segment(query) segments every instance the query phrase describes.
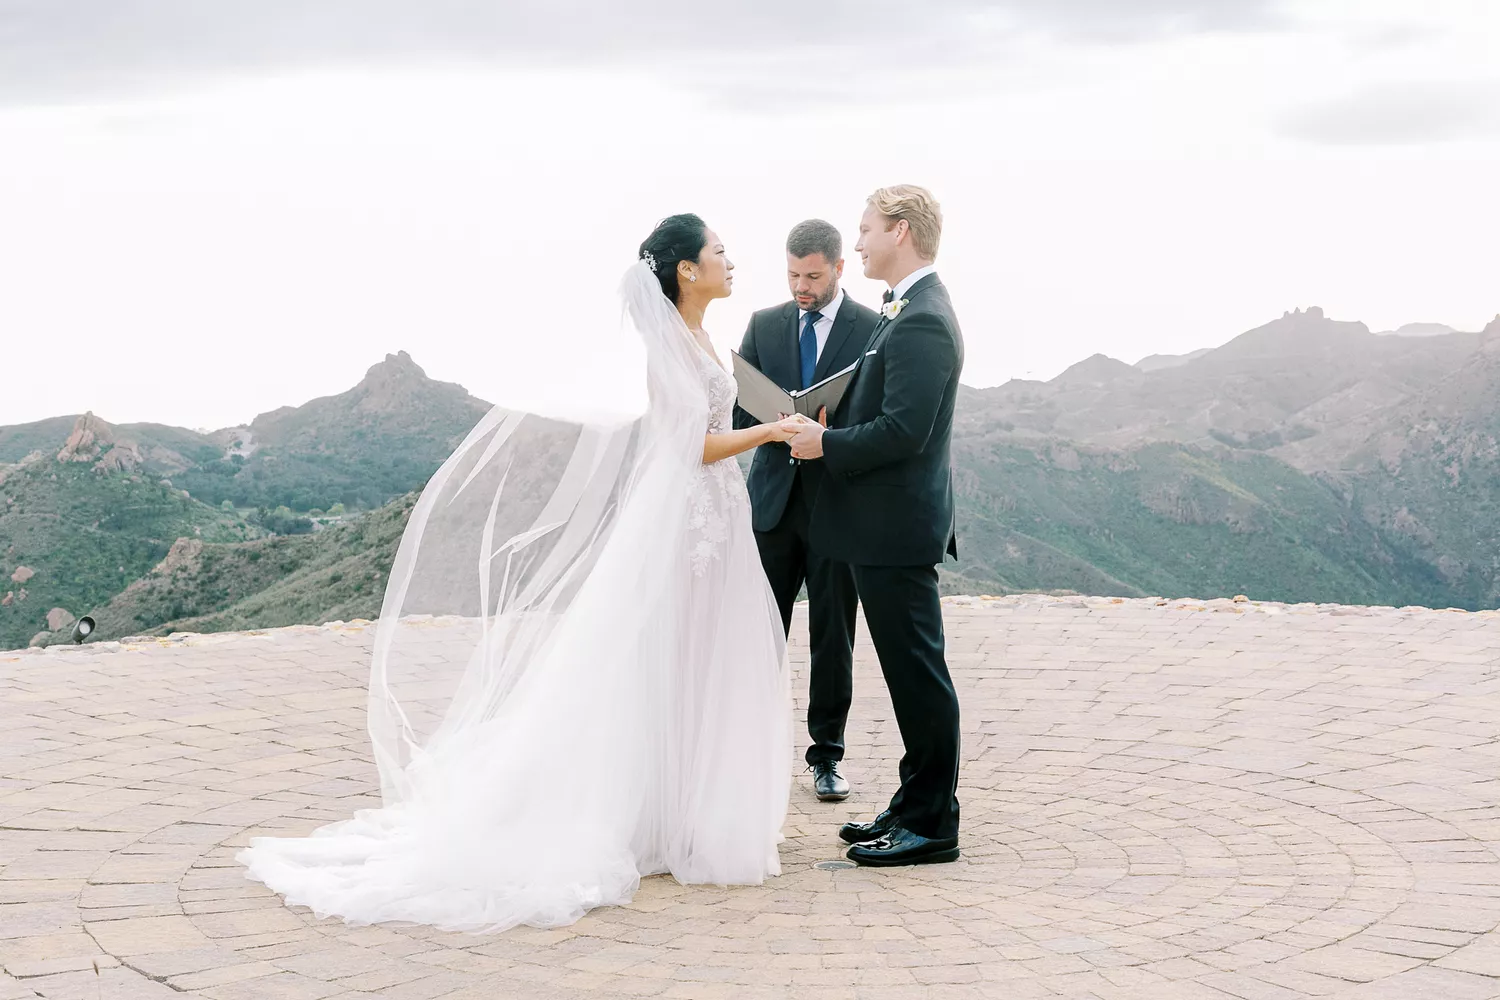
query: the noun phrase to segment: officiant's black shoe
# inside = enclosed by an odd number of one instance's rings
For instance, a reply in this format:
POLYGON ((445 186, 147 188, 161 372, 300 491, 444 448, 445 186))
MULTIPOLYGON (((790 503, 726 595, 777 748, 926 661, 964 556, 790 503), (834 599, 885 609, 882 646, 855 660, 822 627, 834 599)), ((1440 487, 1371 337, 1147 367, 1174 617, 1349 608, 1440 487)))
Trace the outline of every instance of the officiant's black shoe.
POLYGON ((952 862, 959 858, 958 838, 937 839, 922 837, 897 825, 876 840, 853 845, 846 853, 846 858, 863 866, 889 867, 952 862))
POLYGON ((814 774, 814 791, 819 801, 842 801, 849 797, 850 791, 849 782, 841 775, 838 761, 817 761, 809 765, 814 774))
POLYGON ((839 831, 840 838, 851 845, 876 840, 899 825, 899 818, 886 809, 872 821, 867 823, 845 823, 839 831))

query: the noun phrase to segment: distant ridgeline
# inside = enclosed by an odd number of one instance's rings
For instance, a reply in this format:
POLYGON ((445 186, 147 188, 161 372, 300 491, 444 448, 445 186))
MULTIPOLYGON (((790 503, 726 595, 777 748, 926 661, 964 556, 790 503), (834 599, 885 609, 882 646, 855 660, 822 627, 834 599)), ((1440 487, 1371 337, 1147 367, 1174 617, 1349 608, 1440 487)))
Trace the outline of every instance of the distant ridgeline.
MULTIPOLYGON (((67 618, 95 611, 160 564, 179 537, 207 543, 202 556, 219 568, 199 586, 162 589, 160 581, 132 596, 129 616, 100 619, 99 637, 136 633, 211 611, 221 611, 271 579, 260 556, 236 570, 235 556, 217 557, 221 544, 254 539, 278 555, 277 567, 293 558, 336 561, 334 550, 379 541, 380 531, 341 523, 359 511, 386 505, 421 487, 489 406, 458 386, 429 379, 404 351, 372 367, 357 386, 342 394, 262 414, 247 426, 205 433, 156 424, 110 425, 91 414, 0 428, 0 649, 22 645, 49 628, 48 613, 59 608, 67 618), (319 531, 303 546, 265 537, 305 533, 329 520, 340 531, 319 531)), ((311 588, 305 607, 292 597, 260 612, 288 624, 356 605, 365 616, 378 612, 380 592, 358 570, 327 587, 311 588)), ((372 523, 405 517, 399 500, 372 523)), ((290 564, 274 574, 286 587, 290 564)))
POLYGON ((1332 321, 1313 308, 1295 311, 1212 350, 1176 357, 1153 356, 1134 366, 1102 356, 1087 359, 1047 383, 1017 380, 992 389, 962 390, 955 436, 955 469, 960 501, 960 559, 951 586, 968 590, 992 581, 1005 590, 1060 589, 1101 594, 1219 597, 1243 592, 1260 599, 1479 608, 1500 605, 1500 319, 1476 334, 1417 323, 1392 335, 1371 333, 1362 323, 1332 321))
MULTIPOLYGON (((948 592, 1068 591, 1120 596, 1251 596, 1257 599, 1479 608, 1500 605, 1500 319, 1475 334, 1420 323, 1383 335, 1312 310, 1296 311, 1212 350, 1127 364, 1097 354, 1048 382, 1015 380, 993 389, 961 389, 954 441, 961 558, 942 570, 948 592)), ((489 406, 456 385, 430 380, 404 352, 377 363, 351 391, 263 414, 247 425, 206 434, 154 424, 109 425, 89 414, 0 429, 0 649, 64 632, 73 615, 94 612, 102 638, 149 631, 212 630, 373 616, 414 494, 489 406)))

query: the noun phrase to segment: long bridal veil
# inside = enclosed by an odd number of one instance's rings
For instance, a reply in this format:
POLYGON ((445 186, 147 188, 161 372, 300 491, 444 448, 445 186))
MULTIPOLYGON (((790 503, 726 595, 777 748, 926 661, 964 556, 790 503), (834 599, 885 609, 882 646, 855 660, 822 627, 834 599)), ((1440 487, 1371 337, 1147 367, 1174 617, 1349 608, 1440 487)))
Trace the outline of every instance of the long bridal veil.
POLYGON ((746 525, 729 540, 718 573, 693 572, 703 541, 688 530, 689 500, 703 472, 702 441, 710 410, 699 348, 646 265, 637 263, 620 284, 623 326, 645 344, 646 407, 630 418, 593 415, 587 398, 548 410, 494 407, 434 475, 414 508, 391 573, 376 631, 368 717, 384 805, 300 839, 259 838, 242 855, 253 877, 318 912, 361 923, 404 920, 463 930, 568 923, 592 906, 629 900, 641 875, 669 870, 684 882, 752 883, 777 870, 773 845, 785 810, 789 765, 782 636, 746 525))
POLYGON ((643 644, 630 658, 667 657, 678 629, 645 632, 627 623, 671 611, 674 596, 686 582, 679 524, 666 523, 672 497, 684 495, 699 464, 708 402, 690 351, 698 348, 645 264, 631 266, 621 285, 623 336, 636 335, 646 346, 649 405, 637 419, 575 416, 589 401, 563 398, 550 415, 495 406, 431 479, 414 510, 392 569, 377 628, 370 694, 370 726, 386 804, 404 801, 422 762, 500 716, 510 694, 535 670, 582 660, 576 650, 555 645, 598 636, 602 655, 620 641, 643 644))

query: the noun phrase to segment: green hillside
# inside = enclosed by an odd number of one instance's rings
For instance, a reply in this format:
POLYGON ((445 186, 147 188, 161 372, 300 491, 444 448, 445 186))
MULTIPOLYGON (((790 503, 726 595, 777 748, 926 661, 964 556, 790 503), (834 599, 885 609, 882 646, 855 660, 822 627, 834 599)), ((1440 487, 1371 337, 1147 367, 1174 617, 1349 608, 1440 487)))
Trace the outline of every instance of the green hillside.
POLYGON ((55 454, 69 434, 79 416, 70 415, 55 417, 24 424, 0 427, 0 466, 17 463, 35 451, 50 451, 55 454))
POLYGON ((0 427, 0 649, 24 645, 47 627, 48 611, 62 607, 70 617, 93 612, 103 637, 182 628, 205 631, 377 615, 387 570, 412 500, 402 496, 421 487, 489 406, 460 387, 432 380, 403 352, 372 366, 359 384, 347 392, 262 414, 247 426, 207 433, 157 424, 110 425, 92 414, 0 427), (312 521, 293 512, 373 509, 314 533, 312 521))
POLYGON ((294 511, 326 510, 337 502, 354 509, 371 509, 424 484, 490 406, 461 387, 429 379, 404 351, 372 367, 357 387, 340 394, 261 414, 248 427, 216 432, 219 447, 197 457, 190 468, 173 474, 173 482, 211 505, 227 500, 238 507, 287 507, 294 511))
POLYGON ((208 507, 170 486, 137 474, 97 471, 87 462, 59 462, 49 456, 13 467, 0 476, 0 649, 24 646, 36 633, 47 629, 46 613, 58 606, 77 616, 104 602, 153 568, 180 536, 222 543, 251 537, 259 533, 235 513, 208 507))
POLYGON ((961 559, 955 570, 970 581, 991 581, 1003 591, 1066 590, 1098 594, 1216 597, 1244 593, 1255 599, 1363 604, 1451 604, 1455 596, 1435 568, 1397 539, 1370 524, 1332 487, 1267 456, 1224 449, 1212 451, 1162 443, 1127 451, 1085 450, 1061 441, 1037 446, 972 439, 959 442, 956 457, 961 559))
POLYGON ((175 631, 209 632, 378 617, 390 564, 417 496, 414 492, 379 509, 311 534, 266 538, 234 544, 216 544, 184 539, 158 567, 94 612, 103 640, 133 634, 165 634, 175 631))
POLYGON ((1365 516, 1398 537, 1435 567, 1454 606, 1493 607, 1500 603, 1500 321, 1486 330, 1494 335, 1460 369, 1384 417, 1363 448, 1352 456, 1343 478, 1352 499, 1365 516))

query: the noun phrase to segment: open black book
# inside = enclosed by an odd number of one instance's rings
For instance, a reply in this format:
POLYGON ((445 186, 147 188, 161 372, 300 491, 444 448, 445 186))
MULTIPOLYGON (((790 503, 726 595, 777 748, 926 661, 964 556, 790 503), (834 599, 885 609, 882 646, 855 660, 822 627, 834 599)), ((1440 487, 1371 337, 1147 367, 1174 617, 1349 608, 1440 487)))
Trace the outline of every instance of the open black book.
POLYGON ((738 406, 763 423, 770 423, 779 419, 782 414, 800 414, 817 421, 820 409, 826 406, 830 417, 837 408, 858 364, 853 364, 802 390, 786 391, 752 365, 736 352, 731 351, 733 362, 733 373, 738 386, 738 406))

